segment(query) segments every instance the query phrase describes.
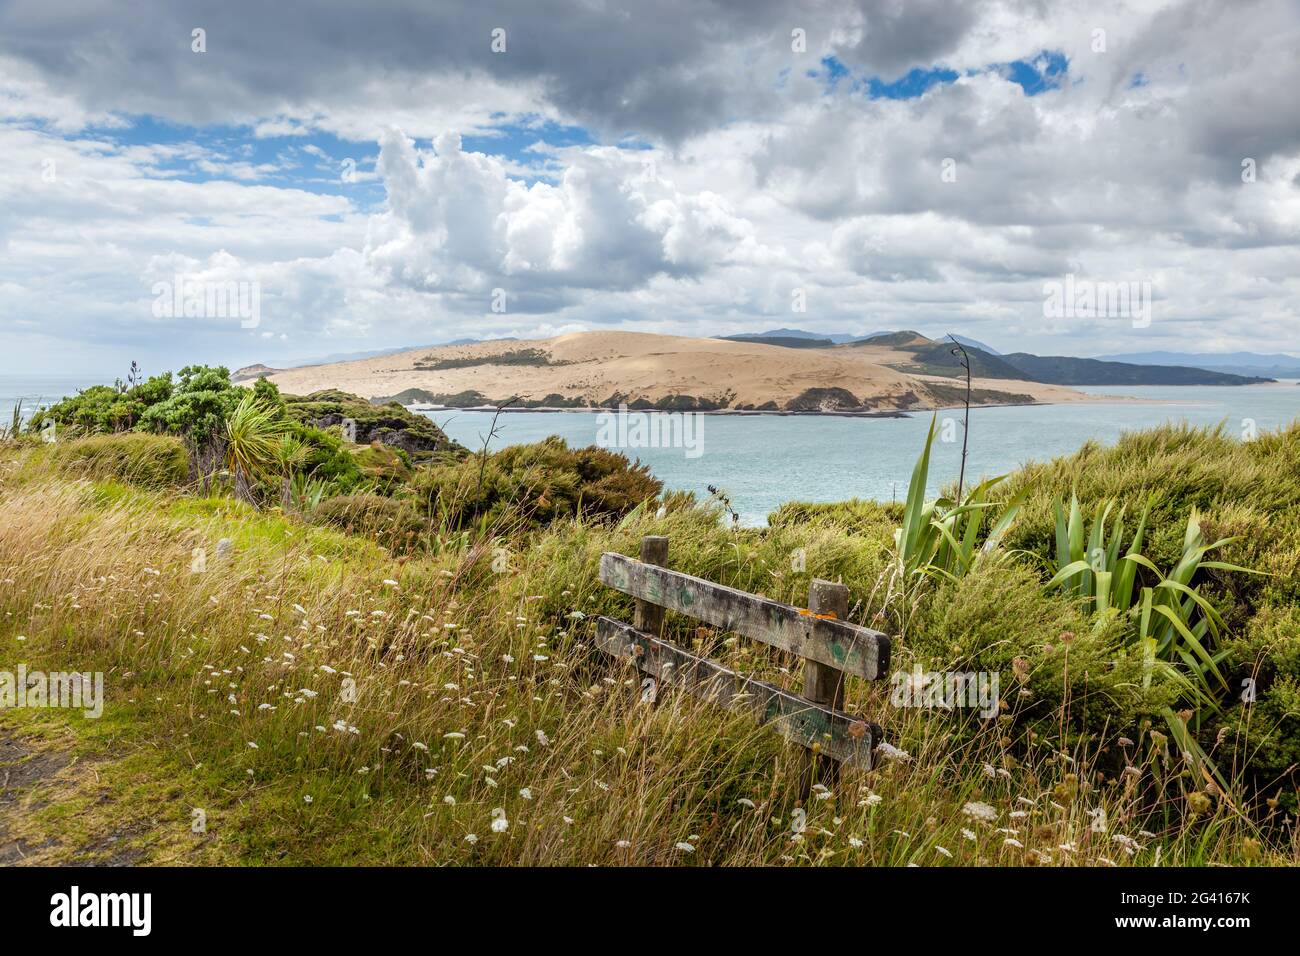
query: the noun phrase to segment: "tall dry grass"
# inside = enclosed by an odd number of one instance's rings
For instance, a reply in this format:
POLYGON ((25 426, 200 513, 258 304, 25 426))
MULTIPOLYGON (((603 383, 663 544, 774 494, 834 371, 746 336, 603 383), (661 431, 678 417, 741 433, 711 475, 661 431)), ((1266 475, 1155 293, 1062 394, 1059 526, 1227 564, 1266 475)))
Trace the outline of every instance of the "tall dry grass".
MULTIPOLYGON (((238 826, 237 842, 247 862, 485 864, 1190 865, 1298 859, 1293 830, 1263 833, 1224 800, 1190 806, 1180 761, 1157 732, 1122 746, 1101 727, 1093 741, 1062 754, 1048 741, 1028 752, 1014 748, 1000 721, 955 723, 950 715, 890 708, 880 688, 852 685, 849 704, 889 728, 892 745, 872 772, 846 772, 834 787, 800 798, 800 754, 745 718, 667 690, 653 706, 639 702, 639 680, 592 648, 589 619, 597 612, 629 617, 629 602, 596 581, 595 566, 604 549, 633 553, 641 534, 669 534, 675 565, 791 601, 807 583, 783 561, 791 548, 808 547, 811 574, 850 568, 884 574, 885 558, 824 527, 733 532, 697 509, 635 514, 616 525, 565 520, 529 537, 452 537, 409 561, 361 539, 237 503, 62 477, 39 449, 6 453, 0 467, 0 662, 106 672, 109 715, 158 749, 161 764, 202 769, 204 787, 177 800, 175 826, 188 828, 193 807, 206 808, 210 827, 238 826), (1134 772, 1106 779, 1107 753, 1128 746, 1134 772)), ((798 689, 796 663, 747 643, 678 622, 677 635, 729 662, 798 689)), ((859 602, 854 614, 868 620, 882 609, 859 602)))

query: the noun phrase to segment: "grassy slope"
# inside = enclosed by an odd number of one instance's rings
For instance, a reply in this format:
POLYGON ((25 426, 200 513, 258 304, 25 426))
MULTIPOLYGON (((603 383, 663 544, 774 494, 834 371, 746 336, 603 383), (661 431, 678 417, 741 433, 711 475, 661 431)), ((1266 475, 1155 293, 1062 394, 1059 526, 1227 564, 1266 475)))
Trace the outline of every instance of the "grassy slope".
MULTIPOLYGON (((887 709, 883 688, 850 687, 850 708, 879 718, 913 759, 852 776, 806 806, 808 827, 795 838, 798 755, 746 720, 670 694, 654 708, 636 705, 636 682, 590 649, 589 623, 574 612, 630 615, 630 602, 599 585, 594 568, 603 549, 632 553, 641 534, 669 534, 674 567, 799 604, 812 575, 849 582, 855 620, 873 620, 886 604, 887 522, 864 521, 864 533, 850 535, 832 522, 800 521, 766 531, 727 532, 702 510, 633 516, 615 528, 560 521, 528 542, 438 540, 427 555, 401 563, 365 541, 232 503, 68 478, 52 471, 44 448, 0 456, 0 665, 105 671, 109 706, 100 722, 57 711, 2 712, 0 730, 33 752, 75 761, 0 810, 0 844, 17 836, 43 860, 119 857, 133 862, 618 864, 783 863, 1227 863, 1255 859, 1254 829, 1221 804, 1188 820, 1178 782, 1155 801, 1156 816, 1138 817, 1134 782, 1105 771, 1113 742, 1099 736, 1061 755, 1046 734, 1025 750, 1002 733, 1003 722, 970 722, 958 736, 945 716, 887 709), (977 823, 961 811, 973 799, 993 806, 997 820, 977 823), (207 548, 207 571, 190 572, 194 547, 207 548), (235 542, 228 562, 213 560, 221 536, 235 542), (207 833, 190 831, 195 808, 207 811, 207 833), (507 547, 509 569, 494 574, 495 547, 507 547), (1107 833, 1090 827, 1097 807, 1107 810, 1107 833), (510 823, 502 833, 490 828, 498 807, 510 823), (355 703, 342 692, 345 675, 356 681, 355 703), (1129 856, 1116 834, 1143 848, 1129 856)), ((797 689, 800 680, 793 661, 679 622, 677 639, 797 689)), ((1159 778, 1158 741, 1139 735, 1136 746, 1159 778)), ((1297 850, 1283 839, 1264 859, 1295 862, 1297 850)))

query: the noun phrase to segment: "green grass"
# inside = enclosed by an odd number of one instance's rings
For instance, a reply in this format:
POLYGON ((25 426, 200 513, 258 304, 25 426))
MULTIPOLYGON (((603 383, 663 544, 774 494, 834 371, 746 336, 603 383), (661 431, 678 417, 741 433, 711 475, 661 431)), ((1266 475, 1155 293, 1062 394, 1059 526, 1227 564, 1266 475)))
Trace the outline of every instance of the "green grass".
MULTIPOLYGON (((643 534, 667 534, 673 568, 800 605, 814 576, 849 585, 851 619, 896 632, 899 595, 890 589, 895 509, 858 502, 841 522, 832 509, 789 506, 770 529, 730 529, 714 511, 675 497, 658 517, 653 505, 614 519, 560 514, 544 524, 429 530, 430 547, 398 554, 367 538, 221 498, 73 478, 52 467, 46 448, 0 451, 0 652, 13 664, 105 672, 110 707, 99 723, 50 711, 0 713, 7 730, 94 761, 98 777, 72 774, 4 822, 59 837, 59 860, 98 855, 103 838, 126 819, 136 862, 518 864, 1001 865, 1295 863, 1297 850, 1287 809, 1220 797, 1191 775, 1151 716, 1168 703, 1167 689, 1136 690, 1109 635, 1092 636, 1081 610, 1064 596, 1046 594, 1032 561, 980 563, 960 579, 935 582, 896 644, 899 667, 980 663, 1003 671, 1006 708, 997 720, 890 707, 888 686, 851 681, 847 707, 884 725, 907 760, 884 760, 871 773, 849 772, 830 791, 802 799, 799 753, 745 717, 666 691, 654 708, 637 704, 637 679, 593 649, 590 618, 603 613, 630 620, 631 600, 601 585, 595 573, 602 550, 634 554, 643 534), (209 811, 205 840, 189 832, 194 808, 209 811), (104 787, 116 808, 111 819, 92 810, 104 787), (988 822, 963 811, 971 801, 989 805, 988 822), (195 547, 207 552, 207 571, 190 571, 195 547), (214 557, 221 537, 233 542, 226 560, 214 557), (499 833, 490 824, 498 809, 510 823, 499 833), (1092 829, 1097 809, 1105 810, 1106 831, 1092 829)), ((793 658, 683 619, 670 618, 672 639, 796 691, 802 678, 793 658)), ((1251 630, 1253 650, 1285 639, 1288 618, 1251 630)))

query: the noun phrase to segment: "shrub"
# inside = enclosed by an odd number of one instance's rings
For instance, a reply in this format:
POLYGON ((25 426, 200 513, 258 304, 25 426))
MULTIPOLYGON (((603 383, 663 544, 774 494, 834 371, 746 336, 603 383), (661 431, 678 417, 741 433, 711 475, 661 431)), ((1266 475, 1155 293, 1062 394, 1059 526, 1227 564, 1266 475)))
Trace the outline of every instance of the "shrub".
POLYGON ((116 480, 154 488, 186 484, 189 475, 188 460, 181 440, 172 437, 134 433, 124 433, 115 435, 97 435, 57 444, 54 453, 56 464, 67 473, 95 480, 116 480))
POLYGON ((768 516, 768 525, 774 528, 801 526, 837 529, 846 533, 870 538, 892 545, 894 531, 902 522, 903 508, 901 503, 885 504, 868 500, 852 499, 844 502, 825 503, 787 502, 768 516))
POLYGON ((896 668, 904 670, 919 662, 927 670, 985 671, 998 674, 1002 698, 1017 722, 1055 734, 1058 726, 1097 733, 1108 725, 1115 732, 1136 729, 1145 717, 1162 722, 1164 708, 1173 704, 1178 692, 1174 683, 1156 678, 1146 687, 1146 671, 1141 654, 1124 645, 1120 625, 1094 630, 1091 619, 1068 599, 1043 593, 1040 576, 1025 566, 1006 561, 978 563, 966 577, 942 585, 921 605, 905 641, 901 642, 896 668))
POLYGON ((622 454, 596 447, 570 449, 561 438, 552 437, 536 444, 513 446, 486 457, 475 455, 454 463, 432 465, 416 474, 413 484, 429 512, 454 523, 483 518, 494 522, 520 517, 530 525, 542 526, 557 518, 580 514, 591 516, 619 516, 658 494, 663 485, 649 473, 648 466, 632 463, 622 454))
POLYGON ((422 545, 422 537, 427 530, 427 525, 416 510, 409 502, 373 494, 352 494, 323 499, 310 514, 313 521, 371 538, 393 551, 409 552, 422 545))

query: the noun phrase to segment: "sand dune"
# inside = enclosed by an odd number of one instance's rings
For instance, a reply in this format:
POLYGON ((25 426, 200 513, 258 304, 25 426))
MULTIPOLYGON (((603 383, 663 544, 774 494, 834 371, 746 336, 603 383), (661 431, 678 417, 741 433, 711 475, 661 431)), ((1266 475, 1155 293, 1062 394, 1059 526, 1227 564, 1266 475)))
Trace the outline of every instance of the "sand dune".
MULTIPOLYGON (((501 341, 411 350, 381 357, 277 371, 267 376, 284 390, 299 395, 329 387, 372 398, 394 396, 415 388, 447 404, 478 404, 465 393, 475 393, 490 402, 517 396, 532 404, 561 404, 546 398, 560 395, 566 404, 603 405, 612 401, 645 402, 661 407, 691 407, 739 410, 867 411, 924 409, 954 404, 952 389, 965 386, 954 377, 903 372, 890 365, 906 366, 912 359, 910 353, 882 346, 797 349, 748 342, 624 332, 577 332, 549 339, 501 341)), ((976 379, 977 404, 1082 401, 1093 397, 1068 388, 1014 380, 976 379)))

